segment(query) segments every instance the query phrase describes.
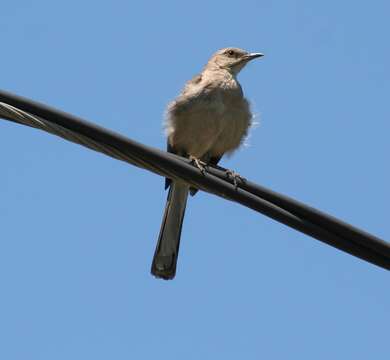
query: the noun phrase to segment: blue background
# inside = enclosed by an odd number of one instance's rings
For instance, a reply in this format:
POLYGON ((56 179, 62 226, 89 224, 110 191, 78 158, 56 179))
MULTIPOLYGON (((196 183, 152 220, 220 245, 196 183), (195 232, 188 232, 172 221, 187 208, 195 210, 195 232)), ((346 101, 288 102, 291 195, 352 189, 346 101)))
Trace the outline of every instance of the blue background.
MULTIPOLYGON (((1 199, 0 204, 0 359, 240 359, 388 359, 390 300, 389 278, 387 272, 328 246, 236 204, 202 193, 189 200, 184 226, 177 278, 170 283, 152 278, 149 271, 165 202, 162 178, 42 132, 0 120, 1 199)), ((2 3, 0 18, 1 46, 1 88, 60 108, 157 148, 166 148, 161 123, 165 106, 180 90, 184 82, 200 71, 210 55, 221 47, 236 46, 265 53, 265 57, 250 64, 239 77, 261 125, 251 133, 250 145, 221 163, 260 184, 298 199, 390 241, 389 168, 389 62, 389 1, 202 1, 37 1, 17 0, 2 3)))

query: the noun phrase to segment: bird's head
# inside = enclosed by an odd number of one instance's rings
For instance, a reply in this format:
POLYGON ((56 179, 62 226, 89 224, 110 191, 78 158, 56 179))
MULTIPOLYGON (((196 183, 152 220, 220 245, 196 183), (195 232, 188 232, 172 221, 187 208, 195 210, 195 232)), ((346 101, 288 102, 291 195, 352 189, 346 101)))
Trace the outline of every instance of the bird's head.
POLYGON ((250 53, 244 50, 238 48, 231 47, 225 48, 218 51, 212 56, 207 65, 209 67, 215 67, 228 70, 231 73, 235 75, 250 61, 256 58, 262 57, 264 55, 260 53, 250 53))

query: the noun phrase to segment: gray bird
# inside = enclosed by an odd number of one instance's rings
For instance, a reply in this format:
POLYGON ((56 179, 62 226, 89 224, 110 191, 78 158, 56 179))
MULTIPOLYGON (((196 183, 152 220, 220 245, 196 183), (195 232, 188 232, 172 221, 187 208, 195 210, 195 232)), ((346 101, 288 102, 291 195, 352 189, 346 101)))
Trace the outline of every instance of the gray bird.
MULTIPOLYGON (((210 59, 200 74, 187 82, 181 94, 168 105, 165 124, 168 141, 168 151, 182 156, 189 157, 203 173, 205 164, 216 165, 224 154, 231 154, 241 145, 247 134, 251 124, 252 116, 249 103, 244 96, 241 86, 237 79, 237 75, 248 62, 264 55, 260 53, 249 53, 241 49, 232 47, 219 50, 210 59)), ((186 182, 167 180, 166 185, 169 189, 165 210, 150 273, 159 278, 166 279, 173 279, 175 275, 180 242, 180 238, 187 199, 190 188, 186 182)))

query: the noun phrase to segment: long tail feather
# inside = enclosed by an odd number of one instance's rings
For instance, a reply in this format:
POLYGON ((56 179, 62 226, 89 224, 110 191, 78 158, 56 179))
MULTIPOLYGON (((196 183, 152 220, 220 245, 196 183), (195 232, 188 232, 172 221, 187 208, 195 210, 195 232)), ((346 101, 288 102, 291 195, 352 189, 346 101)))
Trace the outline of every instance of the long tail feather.
POLYGON ((173 279, 175 275, 180 243, 181 230, 185 212, 189 188, 186 184, 179 182, 173 181, 170 186, 159 236, 151 268, 151 273, 156 277, 168 280, 169 279, 173 279))

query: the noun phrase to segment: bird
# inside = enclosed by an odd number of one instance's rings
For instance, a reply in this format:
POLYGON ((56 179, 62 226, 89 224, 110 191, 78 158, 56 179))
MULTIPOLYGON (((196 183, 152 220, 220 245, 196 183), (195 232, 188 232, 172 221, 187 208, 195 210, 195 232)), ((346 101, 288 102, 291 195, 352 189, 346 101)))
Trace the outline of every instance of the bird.
MULTIPOLYGON (((167 151, 191 159, 192 163, 204 174, 206 165, 217 165, 222 156, 231 154, 240 147, 247 135, 252 122, 253 117, 248 100, 244 96, 242 88, 237 79, 238 73, 252 60, 263 56, 263 53, 252 53, 233 46, 219 50, 213 54, 201 72, 186 83, 181 93, 167 106, 165 120, 165 129, 167 137, 167 151)), ((166 186, 169 190, 159 235, 151 267, 151 273, 157 278, 168 280, 175 278, 183 222, 189 191, 193 194, 197 191, 183 181, 166 179, 166 186)), ((236 173, 231 172, 235 178, 236 173)))

